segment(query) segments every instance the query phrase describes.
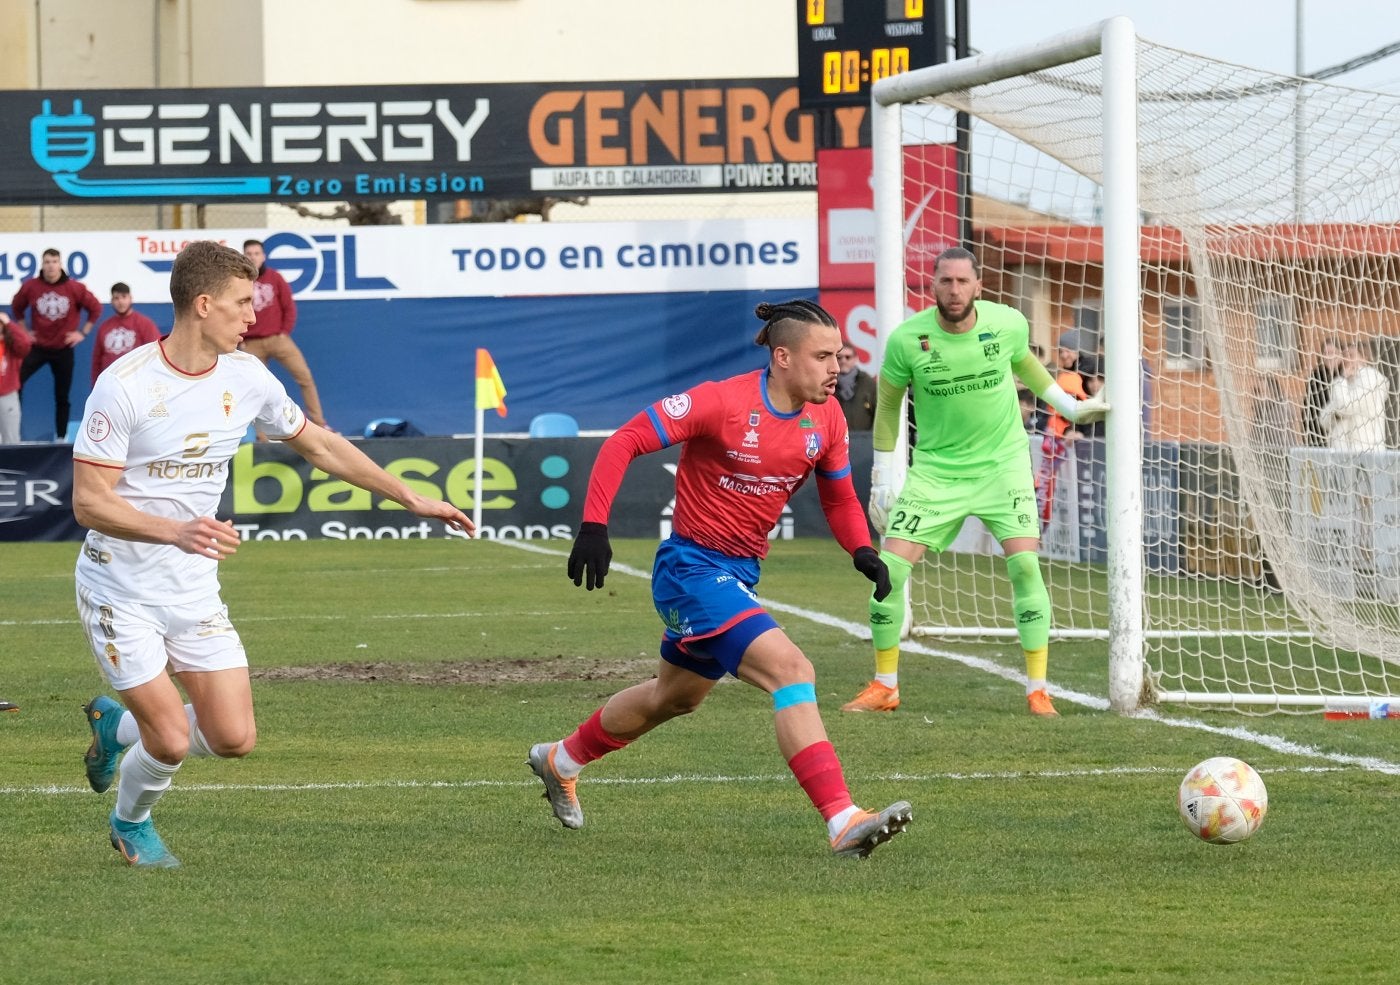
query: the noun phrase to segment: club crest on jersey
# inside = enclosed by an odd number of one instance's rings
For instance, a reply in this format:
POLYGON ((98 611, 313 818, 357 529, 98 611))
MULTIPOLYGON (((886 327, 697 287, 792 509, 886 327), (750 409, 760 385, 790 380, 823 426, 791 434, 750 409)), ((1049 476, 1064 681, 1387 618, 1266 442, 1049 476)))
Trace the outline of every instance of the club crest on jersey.
POLYGON ((995 341, 991 341, 983 344, 983 349, 984 357, 989 360, 993 360, 999 355, 1000 349, 1000 343, 995 341))
POLYGON ((757 428, 761 420, 760 411, 756 410, 751 410, 748 421, 748 426, 751 428, 757 428))
POLYGON ((921 349, 926 353, 931 351, 929 339, 928 335, 919 335, 918 339, 921 349))
POLYGON ((681 393, 664 398, 660 403, 663 412, 672 419, 679 419, 685 416, 691 408, 691 399, 688 393, 681 393))
POLYGON ((808 459, 814 460, 819 456, 821 449, 821 434, 813 431, 805 436, 805 454, 808 459))
POLYGON ((229 418, 235 405, 234 397, 230 391, 225 390, 222 395, 222 407, 226 418, 229 418))

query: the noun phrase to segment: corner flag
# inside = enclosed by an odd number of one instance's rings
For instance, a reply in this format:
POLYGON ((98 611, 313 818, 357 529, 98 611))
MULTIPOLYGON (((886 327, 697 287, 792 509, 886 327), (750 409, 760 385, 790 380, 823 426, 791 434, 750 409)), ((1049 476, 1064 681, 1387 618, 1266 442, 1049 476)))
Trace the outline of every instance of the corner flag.
POLYGON ((496 409, 499 416, 504 417, 508 413, 504 401, 507 391, 495 364, 487 350, 478 347, 476 351, 476 409, 496 409))

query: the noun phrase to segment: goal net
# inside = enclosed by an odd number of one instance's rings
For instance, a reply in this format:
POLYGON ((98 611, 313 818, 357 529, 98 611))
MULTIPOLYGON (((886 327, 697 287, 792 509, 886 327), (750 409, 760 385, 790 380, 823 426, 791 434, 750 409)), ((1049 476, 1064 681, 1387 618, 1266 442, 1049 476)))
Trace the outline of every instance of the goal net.
MULTIPOLYGON (((971 246, 983 264, 984 297, 1023 310, 1051 374, 1073 363, 1092 389, 1104 381, 1114 410, 1109 426, 1047 435, 1042 412, 1027 421, 1042 515, 1042 562, 1055 612, 1055 637, 1081 639, 1074 652, 1139 662, 1136 693, 1114 703, 1123 710, 1154 700, 1191 701, 1253 713, 1366 708, 1400 692, 1400 384, 1400 98, 1231 65, 1135 38, 1126 22, 1117 19, 1025 49, 921 70, 880 84, 876 121, 898 119, 899 145, 949 144, 957 140, 957 113, 970 120, 971 246), (1105 101, 1126 85, 1134 95, 1136 182, 1105 174, 1105 101), (1106 204, 1136 191, 1129 235, 1105 235, 1106 204), (1106 286, 1115 262, 1130 264, 1134 306, 1116 302, 1106 286), (1109 26, 1128 31, 1127 57, 1108 58, 1109 26)), ((1008 583, 996 543, 971 520, 949 552, 928 556, 910 583, 915 634, 1015 642, 1008 583)), ((922 204, 957 198, 930 194, 948 173, 906 174, 894 199, 877 163, 877 224, 905 236, 902 270, 887 262, 880 272, 882 338, 907 312, 931 306, 932 258, 945 243, 909 241, 910 214, 922 204)))

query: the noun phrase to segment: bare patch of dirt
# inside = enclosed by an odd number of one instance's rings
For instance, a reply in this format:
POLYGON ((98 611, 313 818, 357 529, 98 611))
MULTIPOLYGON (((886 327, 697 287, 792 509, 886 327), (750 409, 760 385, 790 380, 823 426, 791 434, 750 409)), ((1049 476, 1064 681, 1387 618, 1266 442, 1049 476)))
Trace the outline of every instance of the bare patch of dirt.
POLYGON ((250 668, 252 679, 263 681, 340 681, 402 683, 437 685, 463 684, 538 683, 573 681, 623 680, 639 682, 655 674, 656 658, 603 660, 561 657, 531 660, 519 659, 473 662, 394 663, 388 662, 351 662, 299 667, 250 668))

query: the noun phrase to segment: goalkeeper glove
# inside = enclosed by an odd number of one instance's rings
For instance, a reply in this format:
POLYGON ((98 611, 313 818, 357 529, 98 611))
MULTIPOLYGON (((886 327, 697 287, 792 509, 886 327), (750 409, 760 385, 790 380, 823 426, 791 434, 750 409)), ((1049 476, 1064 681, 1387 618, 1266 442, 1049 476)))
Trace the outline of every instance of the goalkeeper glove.
POLYGON ((1102 394, 1080 400, 1070 395, 1056 383, 1052 383, 1041 397, 1062 416, 1072 423, 1091 423, 1102 420, 1110 408, 1102 394))
POLYGON ((871 489, 868 510, 868 515, 872 525, 877 532, 883 535, 887 527, 889 511, 896 498, 893 482, 896 476, 894 452, 883 452, 876 449, 871 475, 871 489))
POLYGON ((887 565, 872 546, 863 546, 856 549, 853 555, 853 563, 855 568, 875 585, 873 597, 876 602, 882 601, 891 593, 891 582, 887 565))
POLYGON ((580 526, 575 542, 568 559, 567 570, 568 576, 576 586, 585 585, 587 591, 603 587, 605 577, 609 569, 612 553, 605 524, 593 522, 582 522, 580 526))
POLYGON ((1086 399, 1078 401, 1075 410, 1076 416, 1072 419, 1075 424, 1092 423, 1103 420, 1111 407, 1101 395, 1096 395, 1086 399))

